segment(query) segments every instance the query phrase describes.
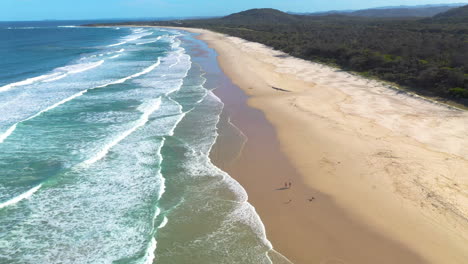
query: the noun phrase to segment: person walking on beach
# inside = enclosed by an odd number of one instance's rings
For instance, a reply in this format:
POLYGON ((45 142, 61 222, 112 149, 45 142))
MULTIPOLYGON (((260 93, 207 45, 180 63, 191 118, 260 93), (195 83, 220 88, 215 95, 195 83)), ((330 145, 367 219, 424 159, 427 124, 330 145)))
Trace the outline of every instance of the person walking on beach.
POLYGON ((289 184, 289 188, 291 188, 292 183, 290 181, 289 184))
POLYGON ((285 188, 288 188, 288 184, 289 183, 285 182, 285 188))

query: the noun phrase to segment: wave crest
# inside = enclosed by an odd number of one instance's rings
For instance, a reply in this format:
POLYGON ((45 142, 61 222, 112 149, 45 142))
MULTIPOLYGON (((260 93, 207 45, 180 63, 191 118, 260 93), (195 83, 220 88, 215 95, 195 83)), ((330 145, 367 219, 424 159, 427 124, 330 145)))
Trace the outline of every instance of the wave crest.
POLYGON ((5 202, 0 204, 0 209, 10 206, 19 202, 25 199, 27 199, 29 198, 42 187, 42 184, 41 184, 37 186, 20 195, 13 198, 5 202))

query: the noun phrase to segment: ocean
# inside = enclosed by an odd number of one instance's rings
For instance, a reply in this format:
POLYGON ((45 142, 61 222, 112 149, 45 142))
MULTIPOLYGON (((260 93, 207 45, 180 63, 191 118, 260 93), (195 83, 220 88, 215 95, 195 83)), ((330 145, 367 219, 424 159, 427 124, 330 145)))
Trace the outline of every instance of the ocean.
MULTIPOLYGON (((221 86, 225 77, 217 66, 216 53, 192 34, 182 31, 154 28, 132 27, 90 28, 76 26, 77 22, 42 22, 0 23, 0 263, 176 263, 272 263, 272 246, 266 238, 264 227, 254 208, 248 203, 246 191, 229 175, 213 164, 209 154, 218 137, 220 126, 236 132, 223 108, 223 102, 212 92, 221 86)), ((245 140, 240 137, 233 142, 245 140)))

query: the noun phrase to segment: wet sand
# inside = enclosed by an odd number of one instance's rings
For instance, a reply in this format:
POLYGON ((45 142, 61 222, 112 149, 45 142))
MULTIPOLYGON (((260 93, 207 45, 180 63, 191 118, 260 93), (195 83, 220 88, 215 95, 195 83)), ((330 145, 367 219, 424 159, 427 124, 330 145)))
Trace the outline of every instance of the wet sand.
POLYGON ((214 92, 225 104, 224 110, 232 122, 247 139, 240 154, 232 160, 233 154, 224 152, 231 150, 240 141, 222 132, 232 129, 220 127, 221 134, 212 151, 212 158, 216 165, 227 172, 244 186, 249 196, 249 200, 255 207, 265 225, 268 239, 272 242, 274 249, 285 255, 292 263, 325 263, 329 264, 352 263, 425 263, 422 259, 399 244, 384 237, 374 232, 368 227, 359 223, 334 203, 333 199, 325 194, 307 186, 300 175, 282 152, 274 127, 269 123, 262 112, 247 105, 248 96, 229 81, 214 92), (288 188, 284 187, 288 182, 288 188))
MULTIPOLYGON (((248 139, 238 159, 230 164, 218 164, 243 185, 266 227, 268 237, 276 249, 295 263, 465 263, 468 259, 468 177, 468 112, 446 107, 387 87, 386 85, 318 64, 296 59, 258 44, 204 30, 187 29, 192 32, 201 33, 200 37, 218 52, 220 66, 236 86, 228 84, 217 90, 232 118, 232 122, 241 129, 248 139), (292 182, 291 189, 281 189, 285 182, 292 182), (237 86, 249 96, 247 100, 237 86)), ((216 147, 223 148, 221 139, 216 147)))

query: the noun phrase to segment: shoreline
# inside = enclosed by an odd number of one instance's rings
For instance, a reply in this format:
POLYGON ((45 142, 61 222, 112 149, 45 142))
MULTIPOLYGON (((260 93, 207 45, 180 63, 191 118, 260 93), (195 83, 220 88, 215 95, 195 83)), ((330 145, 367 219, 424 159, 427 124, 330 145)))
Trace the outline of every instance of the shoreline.
MULTIPOLYGON (((296 263, 464 263, 468 256, 464 246, 468 243, 468 195, 465 190, 468 185, 468 143, 465 139, 468 132, 468 112, 389 89, 380 82, 363 78, 325 65, 294 58, 258 43, 251 42, 202 29, 186 28, 172 28, 199 34, 198 38, 216 51, 221 69, 249 98, 247 106, 262 111, 276 135, 279 147, 274 150, 283 154, 300 177, 296 185, 304 190, 300 195, 302 200, 314 190, 328 198, 316 215, 305 212, 303 205, 289 211, 279 219, 290 222, 285 225, 274 225, 281 200, 273 208, 270 201, 279 198, 271 189, 267 192, 262 191, 262 185, 250 178, 260 178, 270 182, 273 176, 263 173, 255 175, 255 168, 260 168, 255 155, 243 165, 233 166, 241 169, 247 166, 249 170, 235 172, 227 170, 247 191, 250 202, 254 205, 266 227, 268 239, 278 251, 296 263), (339 224, 336 215, 344 219, 339 224), (269 199, 266 204, 260 201, 269 199)), ((258 147, 243 151, 241 157, 262 149, 258 147)), ((264 168, 272 167, 270 162, 263 164, 264 168)), ((247 128, 235 123, 243 131, 247 128)))
MULTIPOLYGON (((455 110, 459 110, 468 111, 468 107, 455 100, 434 96, 427 95, 423 95, 409 88, 390 81, 383 80, 378 77, 372 76, 367 76, 363 75, 359 72, 354 71, 350 70, 345 70, 339 66, 334 64, 319 62, 308 61, 303 59, 298 59, 312 63, 317 64, 337 70, 345 72, 356 77, 364 79, 372 82, 377 82, 381 85, 385 86, 389 89, 395 90, 397 92, 404 93, 411 97, 416 97, 422 100, 426 100, 427 102, 435 104, 455 110)), ((198 28, 190 28, 171 26, 164 26, 142 25, 124 25, 117 24, 113 25, 82 25, 79 27, 147 27, 168 28, 177 29, 188 31, 191 30, 195 30, 198 28)), ((286 56, 296 58, 292 56, 286 53, 286 56)), ((221 33, 213 32, 219 34, 221 33)))
MULTIPOLYGON (((331 197, 307 186, 303 181, 301 176, 281 150, 279 141, 274 128, 262 112, 248 105, 248 96, 235 85, 230 82, 213 91, 225 104, 224 109, 235 127, 246 137, 246 141, 242 147, 240 155, 227 161, 219 154, 232 147, 230 135, 225 135, 222 131, 210 154, 214 163, 229 174, 245 188, 249 196, 249 201, 255 208, 265 226, 267 238, 273 245, 273 250, 281 254, 293 263, 402 263, 406 260, 411 260, 407 263, 424 263, 421 259, 413 254, 397 243, 380 236, 365 226, 358 223, 335 203, 331 197), (353 245, 353 241, 357 236, 369 246, 378 241, 380 245, 372 247, 374 251, 392 256, 385 260, 381 260, 379 255, 369 256, 361 253, 355 254, 362 245, 353 245), (335 230, 322 230, 325 224, 332 222, 335 230), (291 187, 284 188, 284 181, 293 183, 291 187), (333 252, 346 243, 347 248, 341 248, 339 253, 333 252), (340 246, 334 245, 339 239, 344 239, 340 246), (352 260, 352 262, 342 261, 343 259, 352 260), (308 201, 313 196, 313 202, 308 201), (314 216, 310 217, 311 212, 314 216)), ((279 259, 272 263, 284 263, 285 260, 279 259)))
MULTIPOLYGON (((260 111, 266 124, 248 121, 245 114, 232 120, 249 138, 241 154, 234 164, 222 167, 248 191, 250 201, 261 217, 274 248, 296 263, 464 263, 468 256, 464 246, 468 243, 468 177, 468 143, 465 139, 468 132, 468 112, 440 102, 391 89, 383 83, 321 64, 295 58, 260 44, 202 29, 165 27, 199 34, 197 38, 207 43, 218 55, 218 63, 238 91, 246 94, 248 99, 233 102, 232 111, 260 111), (278 176, 284 168, 293 176, 294 192, 275 193, 285 176, 278 176), (278 215, 285 198, 291 201, 291 195, 302 200, 302 204, 293 203, 278 215), (316 214, 306 211, 307 197, 315 195, 316 214), (267 191, 264 186, 265 181, 270 184, 267 191)), ((231 98, 220 95, 223 102, 231 98)))
MULTIPOLYGON (((313 247, 304 246, 301 250, 288 248, 289 243, 300 244, 303 233, 318 237, 312 232, 309 224, 318 219, 307 219, 303 225, 291 222, 298 232, 287 244, 285 236, 291 236, 292 231, 281 234, 282 226, 273 226, 275 216, 267 213, 259 199, 275 199, 278 195, 270 190, 266 193, 260 190, 261 186, 251 179, 243 179, 241 175, 249 172, 241 168, 253 162, 247 158, 228 172, 243 185, 265 224, 268 237, 279 251, 294 262, 313 261, 320 263, 374 263, 377 258, 380 263, 462 263, 468 258, 464 245, 468 242, 467 195, 462 191, 468 182, 465 175, 468 170, 467 142, 463 138, 467 131, 468 114, 464 111, 451 109, 403 94, 399 94, 372 81, 350 76, 322 65, 288 57, 265 46, 201 29, 181 28, 187 31, 202 34, 198 37, 217 51, 220 66, 229 78, 249 96, 248 105, 263 112, 277 134, 280 149, 300 176, 295 184, 304 189, 302 195, 316 191, 329 199, 330 203, 325 202, 319 213, 330 210, 350 217, 340 225, 323 215, 321 229, 336 245, 323 246, 323 241, 308 241, 329 252, 317 254, 306 260, 300 260, 298 253, 312 251, 313 247), (344 252, 352 248, 354 243, 359 246, 355 249, 368 252, 344 252), (331 234, 336 227, 342 227, 336 238, 331 234), (347 242, 343 235, 347 231, 349 236, 347 242), (367 228, 367 236, 361 234, 367 228), (329 257, 333 253, 340 257, 329 257)), ((302 212, 307 203, 300 205, 290 218, 296 221, 311 216, 302 212)), ((255 144, 247 144, 242 156, 255 158, 255 144)), ((245 132, 245 126, 234 123, 245 132)))

